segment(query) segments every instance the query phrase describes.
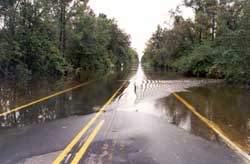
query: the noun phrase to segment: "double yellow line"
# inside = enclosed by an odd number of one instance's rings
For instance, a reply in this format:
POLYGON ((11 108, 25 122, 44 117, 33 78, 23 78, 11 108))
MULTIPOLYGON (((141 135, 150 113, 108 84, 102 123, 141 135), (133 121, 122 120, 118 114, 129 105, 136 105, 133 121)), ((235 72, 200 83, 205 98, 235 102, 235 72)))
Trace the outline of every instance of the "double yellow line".
POLYGON ((90 80, 90 81, 82 83, 70 88, 60 91, 50 95, 37 100, 32 101, 26 104, 19 106, 8 111, 0 114, 0 118, 1 117, 14 112, 25 109, 26 108, 33 105, 44 101, 52 98, 63 94, 70 91, 74 90, 87 85, 94 82, 94 81, 98 81, 96 80, 90 80))
POLYGON ((104 120, 102 120, 96 127, 86 141, 79 151, 75 156, 71 163, 72 164, 78 164, 82 157, 84 155, 91 143, 94 139, 97 134, 100 130, 104 123, 104 120))
MULTIPOLYGON (((122 84, 116 91, 108 100, 102 107, 95 115, 75 137, 58 156, 53 163, 54 164, 60 164, 64 159, 67 155, 72 149, 79 141, 82 137, 88 130, 95 121, 97 120, 104 110, 112 101, 118 94, 122 89, 125 85, 127 81, 124 81, 122 84)), ((71 164, 75 164, 78 163, 81 158, 84 154, 87 149, 87 148, 92 141, 94 137, 101 127, 103 123, 103 120, 96 128, 92 133, 83 146, 75 157, 72 162, 75 162, 71 164)))
POLYGON ((244 150, 241 146, 233 142, 226 134, 217 124, 210 120, 209 120, 205 117, 200 114, 195 107, 194 107, 183 98, 176 93, 174 91, 172 94, 182 103, 194 114, 210 128, 222 138, 229 147, 239 153, 243 158, 244 159, 248 162, 250 162, 250 157, 244 150))

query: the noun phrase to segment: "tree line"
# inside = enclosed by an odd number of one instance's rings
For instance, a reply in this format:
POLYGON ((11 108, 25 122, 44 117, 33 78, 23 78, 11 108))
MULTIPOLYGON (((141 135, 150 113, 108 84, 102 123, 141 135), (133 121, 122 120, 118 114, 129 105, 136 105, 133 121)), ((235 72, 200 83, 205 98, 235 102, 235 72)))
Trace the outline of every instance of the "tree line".
POLYGON ((224 78, 228 82, 250 85, 250 4, 250 0, 184 0, 183 3, 185 6, 193 9, 195 14, 194 20, 190 19, 184 19, 178 7, 172 14, 174 22, 171 28, 163 28, 159 26, 156 31, 148 42, 142 61, 147 65, 166 68, 181 72, 187 75, 205 77, 224 78))
POLYGON ((77 73, 88 70, 105 70, 109 68, 115 68, 128 65, 135 57, 137 53, 130 47, 130 37, 123 31, 119 28, 115 20, 107 18, 107 16, 103 14, 96 15, 88 5, 88 0, 0 0, 0 76, 18 76, 22 77, 36 74, 43 75, 66 75, 72 73, 77 73))

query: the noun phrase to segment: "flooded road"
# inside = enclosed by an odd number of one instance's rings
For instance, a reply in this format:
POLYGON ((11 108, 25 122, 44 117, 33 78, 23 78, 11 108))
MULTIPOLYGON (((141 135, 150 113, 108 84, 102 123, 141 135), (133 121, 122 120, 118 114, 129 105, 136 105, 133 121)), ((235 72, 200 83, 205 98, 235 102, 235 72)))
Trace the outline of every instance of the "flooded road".
MULTIPOLYGON (((250 152, 250 95, 250 90, 241 88, 239 87, 226 85, 225 83, 208 80, 207 83, 195 86, 189 87, 182 91, 178 91, 178 94, 186 100, 196 108, 201 115, 212 121, 218 125, 227 135, 232 141, 238 144, 248 153, 250 152)), ((211 141, 220 142, 218 136, 210 130, 204 130, 205 128, 199 125, 202 125, 197 121, 197 117, 193 115, 191 111, 188 111, 186 107, 182 104, 172 95, 162 98, 157 100, 155 104, 155 110, 161 110, 167 113, 161 115, 174 124, 196 135, 199 135, 211 141)), ((152 77, 149 73, 148 78, 152 77)), ((156 78, 153 74, 153 78, 156 78)), ((160 76, 164 78, 164 75, 160 76)))
POLYGON ((196 107, 199 112, 204 116, 210 120, 216 123, 228 136, 231 140, 243 147, 246 152, 250 154, 250 98, 250 94, 249 90, 239 89, 241 88, 227 86, 222 83, 220 84, 216 84, 199 87, 190 88, 187 92, 182 92, 179 94, 183 97, 196 107))
MULTIPOLYGON (((88 122, 90 117, 103 108, 102 106, 121 85, 125 84, 117 94, 111 104, 104 111, 103 122, 109 120, 102 129, 101 133, 103 137, 99 137, 87 153, 80 163, 93 163, 93 153, 102 154, 103 147, 109 149, 114 157, 108 162, 102 163, 124 163, 124 159, 128 163, 145 163, 145 161, 137 162, 125 153, 121 151, 124 147, 125 152, 140 154, 138 160, 142 158, 148 160, 147 163, 164 163, 164 161, 180 161, 175 163, 212 163, 236 163, 240 161, 224 144, 224 140, 222 139, 190 110, 175 97, 171 93, 177 93, 195 107, 199 113, 219 126, 225 133, 229 139, 238 145, 248 153, 250 149, 250 106, 249 98, 250 92, 241 88, 226 86, 221 80, 186 78, 175 73, 151 70, 143 70, 140 65, 138 69, 134 68, 129 72, 112 73, 104 76, 86 77, 80 80, 74 78, 59 80, 47 80, 33 81, 21 86, 16 86, 14 82, 2 82, 0 85, 0 109, 1 113, 7 112, 14 108, 76 85, 93 79, 97 79, 89 84, 44 101, 38 103, 18 111, 6 115, 0 118, 0 148, 9 147, 5 152, 0 153, 0 159, 6 158, 3 163, 9 163, 11 156, 6 155, 19 151, 11 146, 21 145, 19 149, 26 149, 20 157, 17 155, 12 161, 18 161, 25 158, 62 150, 80 128, 88 122), (51 131, 59 131, 55 127, 59 127, 60 135, 62 130, 68 130, 65 135, 56 136, 59 141, 55 141, 49 137, 55 138, 54 133, 51 137, 47 135, 51 131), (46 141, 51 144, 44 145, 44 149, 39 150, 36 145, 43 142, 34 142, 31 140, 40 140, 45 133, 46 141), (195 154, 201 157, 196 160, 191 160, 187 162, 186 159, 191 157, 195 154), (184 153, 188 146, 198 151, 184 153), (164 153, 168 152, 171 148, 171 157, 165 158, 164 153), (28 127, 31 129, 29 133, 22 130, 28 127), (170 144, 170 140, 177 136, 176 141, 170 144), (5 141, 6 136, 10 136, 10 141, 5 141), (29 146, 25 146, 25 142, 30 142, 29 146), (178 143, 178 148, 173 148, 177 145, 170 145, 178 143), (165 147, 159 146, 163 144, 169 145, 165 147), (32 150, 26 148, 32 145, 32 150), (171 124, 178 128, 174 128, 168 124, 171 124), (115 146, 113 140, 117 140, 115 146), (140 150, 141 145, 145 148, 140 150), (31 141, 26 141, 28 137, 31 141), (33 149, 37 149, 34 154, 33 149), (226 157, 221 159, 221 155, 226 157), (149 157, 144 154, 150 154, 149 157), (205 162, 204 159, 210 159, 205 162), (34 133, 32 129, 36 129, 34 133)), ((27 164, 26 160, 20 163, 27 164)), ((86 140, 86 136, 81 143, 86 140)))
POLYGON ((31 105, 26 108, 17 111, 4 116, 0 117, 0 130, 5 129, 14 128, 18 127, 18 128, 35 124, 43 123, 54 120, 62 118, 69 117, 73 115, 84 115, 92 113, 97 111, 111 94, 119 87, 123 79, 127 77, 127 72, 123 72, 121 73, 113 73, 105 75, 98 75, 94 76, 89 75, 81 78, 68 78, 57 80, 53 79, 49 79, 33 80, 27 82, 20 85, 19 86, 17 81, 2 81, 0 84, 0 113, 4 113, 9 111, 15 108, 40 99, 44 97, 58 92, 76 85, 81 84, 85 82, 91 81, 90 84, 84 85, 84 86, 57 96, 51 98, 42 102, 31 105))
MULTIPOLYGON (((250 153, 250 93, 250 89, 244 89, 239 87, 226 85, 223 81, 205 80, 201 80, 201 84, 195 84, 194 82, 190 82, 195 86, 185 86, 185 83, 178 84, 180 81, 179 77, 176 78, 179 79, 176 84, 182 89, 179 90, 173 89, 173 92, 177 92, 182 97, 195 107, 201 115, 205 117, 209 120, 217 124, 226 134, 231 140, 239 145, 245 152, 250 153)), ((161 116, 166 118, 170 122, 191 133, 202 137, 214 142, 218 143, 222 143, 221 139, 210 129, 209 129, 190 111, 172 95, 171 95, 158 99, 155 103, 155 111, 160 110, 161 116)), ((158 79, 155 73, 150 72, 150 73, 145 72, 148 79, 158 79)), ((168 80, 169 76, 168 73, 163 73, 161 72, 157 75, 168 80)))

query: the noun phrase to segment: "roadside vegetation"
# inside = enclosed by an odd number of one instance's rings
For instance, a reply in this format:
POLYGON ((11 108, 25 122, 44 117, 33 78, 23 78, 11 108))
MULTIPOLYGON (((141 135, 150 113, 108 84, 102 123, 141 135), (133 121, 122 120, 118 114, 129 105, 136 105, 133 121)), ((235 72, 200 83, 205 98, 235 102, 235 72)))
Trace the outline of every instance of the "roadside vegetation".
POLYGON ((43 75, 52 75, 57 76, 71 74, 77 74, 85 71, 106 70, 110 68, 126 67, 130 62, 136 58, 136 52, 130 46, 130 37, 119 28, 115 20, 107 18, 105 14, 96 15, 88 5, 88 0, 0 0, 0 76, 3 77, 9 76, 22 78, 36 74, 43 75))
POLYGON ((172 16, 174 22, 171 28, 163 28, 159 26, 157 30, 153 35, 149 41, 142 60, 144 65, 165 68, 177 71, 189 76, 223 78, 230 83, 250 85, 250 0, 184 0, 183 2, 185 6, 193 9, 195 13, 194 20, 188 19, 184 19, 181 13, 178 9, 174 12, 172 12, 172 16))

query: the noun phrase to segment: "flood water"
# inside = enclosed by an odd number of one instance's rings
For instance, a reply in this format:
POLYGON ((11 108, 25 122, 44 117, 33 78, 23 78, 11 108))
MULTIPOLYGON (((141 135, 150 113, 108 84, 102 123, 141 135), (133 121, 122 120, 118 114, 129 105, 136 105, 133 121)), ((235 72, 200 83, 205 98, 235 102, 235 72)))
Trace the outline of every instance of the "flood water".
POLYGON ((186 131, 193 134, 204 138, 210 141, 222 144, 220 138, 170 93, 176 92, 184 98, 198 110, 203 116, 219 125, 231 140, 242 146, 248 153, 250 150, 250 94, 249 90, 242 89, 239 87, 226 86, 223 81, 207 79, 187 78, 175 73, 151 70, 143 70, 140 65, 138 69, 133 69, 129 72, 126 71, 118 73, 114 72, 107 75, 102 78, 98 75, 76 80, 75 78, 69 78, 57 80, 53 79, 33 80, 20 86, 16 81, 0 81, 0 112, 2 113, 29 102, 43 97, 91 79, 100 79, 95 82, 40 103, 31 106, 19 111, 0 117, 0 130, 15 128, 20 128, 76 115, 79 116, 89 114, 97 111, 120 85, 127 79, 129 83, 119 98, 119 111, 140 112, 146 114, 153 115, 186 131))
POLYGON ((210 79, 187 78, 175 73, 151 70, 143 70, 140 66, 137 72, 131 79, 128 86, 125 90, 121 99, 120 106, 123 106, 118 110, 126 111, 147 113, 159 117, 167 122, 175 125, 188 132, 201 137, 218 144, 224 144, 220 137, 209 128, 203 122, 171 94, 176 92, 196 108, 200 114, 217 124, 226 134, 229 139, 243 148, 248 154, 250 150, 250 100, 249 102, 250 94, 249 90, 243 89, 240 87, 227 86, 223 81, 210 79))
POLYGON ((249 90, 239 88, 230 86, 226 86, 226 85, 222 83, 220 84, 216 84, 199 87, 190 88, 188 92, 182 92, 179 94, 183 97, 196 107, 199 112, 200 113, 207 118, 212 121, 219 125, 231 140, 240 145, 249 153, 250 151, 250 94, 249 90))
POLYGON ((17 81, 10 81, 6 80, 0 82, 0 113, 7 112, 14 108, 55 93, 57 92, 94 79, 98 79, 97 80, 87 85, 52 98, 33 105, 13 113, 0 117, 0 130, 12 128, 19 128, 40 123, 44 123, 50 121, 75 115, 84 115, 98 111, 99 109, 105 102, 114 91, 120 86, 123 81, 127 76, 127 72, 123 72, 115 73, 114 72, 106 75, 87 75, 81 78, 77 78, 49 79, 32 80, 19 85, 17 81))

